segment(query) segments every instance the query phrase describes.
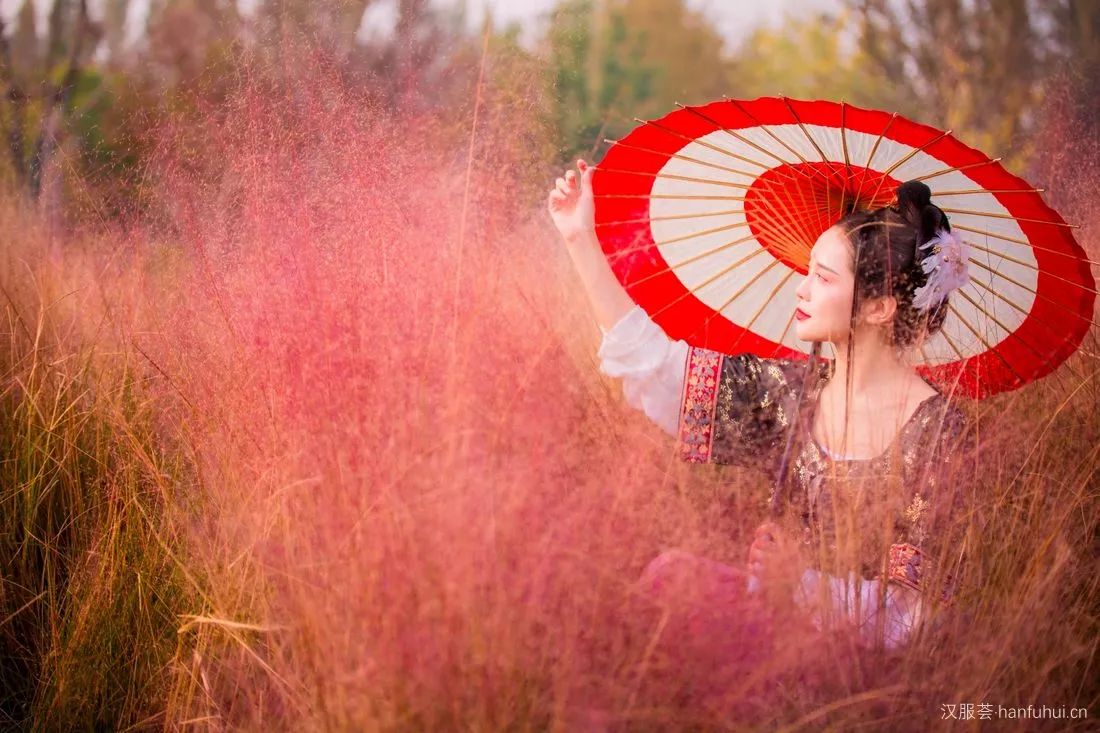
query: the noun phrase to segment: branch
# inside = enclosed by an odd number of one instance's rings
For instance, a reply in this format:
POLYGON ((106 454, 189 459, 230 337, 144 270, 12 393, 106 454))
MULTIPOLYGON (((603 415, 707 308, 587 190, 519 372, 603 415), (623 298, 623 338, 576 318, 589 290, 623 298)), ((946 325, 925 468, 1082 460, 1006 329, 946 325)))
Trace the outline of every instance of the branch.
POLYGON ((80 0, 77 20, 66 72, 60 84, 56 86, 46 98, 47 105, 43 116, 43 120, 30 162, 30 189, 32 197, 37 199, 41 189, 41 181, 44 168, 57 146, 61 115, 71 99, 76 82, 81 72, 80 61, 83 43, 90 26, 87 9, 87 0, 80 0))
POLYGON ((24 185, 26 181, 25 139, 24 135, 27 95, 18 82, 15 74, 11 51, 3 18, 0 18, 0 80, 6 88, 4 95, 10 103, 12 109, 7 134, 9 152, 13 168, 20 185, 24 185))

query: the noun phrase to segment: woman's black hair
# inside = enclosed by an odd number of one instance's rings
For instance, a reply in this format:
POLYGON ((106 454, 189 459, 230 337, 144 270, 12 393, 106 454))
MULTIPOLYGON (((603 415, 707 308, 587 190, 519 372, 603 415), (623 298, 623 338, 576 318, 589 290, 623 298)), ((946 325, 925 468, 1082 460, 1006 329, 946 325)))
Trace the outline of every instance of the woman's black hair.
MULTIPOLYGON (((916 290, 926 284, 928 277, 922 266, 923 260, 933 252, 918 248, 934 237, 939 230, 951 231, 946 214, 931 202, 931 191, 926 184, 916 180, 903 183, 898 189, 896 204, 868 211, 851 211, 836 224, 846 233, 852 246, 855 281, 851 320, 853 326, 861 304, 869 298, 892 295, 898 303, 888 336, 894 346, 903 347, 911 346, 923 331, 930 335, 941 329, 948 311, 948 299, 926 310, 917 309, 913 303, 916 290)), ((799 404, 796 423, 802 426, 800 433, 807 436, 811 432, 818 402, 814 399, 810 405, 799 404)), ((819 343, 815 343, 805 379, 815 385, 825 375, 816 363, 819 343)), ((783 483, 792 446, 789 440, 780 467, 778 485, 783 483)), ((847 345, 849 365, 853 358, 854 338, 848 338, 847 345)), ((845 388, 850 400, 852 372, 848 370, 845 388)), ((845 411, 842 436, 848 434, 848 411, 845 411)))
POLYGON ((913 306, 914 292, 927 283, 927 274, 923 271, 922 260, 932 252, 918 248, 934 237, 939 230, 951 231, 946 214, 931 202, 931 191, 925 183, 913 180, 904 183, 898 188, 896 205, 848 214, 838 222, 852 243, 855 286, 853 305, 853 322, 861 304, 867 299, 892 295, 898 303, 890 334, 893 345, 901 347, 912 345, 921 333, 933 334, 941 328, 948 312, 947 300, 925 311, 913 306))

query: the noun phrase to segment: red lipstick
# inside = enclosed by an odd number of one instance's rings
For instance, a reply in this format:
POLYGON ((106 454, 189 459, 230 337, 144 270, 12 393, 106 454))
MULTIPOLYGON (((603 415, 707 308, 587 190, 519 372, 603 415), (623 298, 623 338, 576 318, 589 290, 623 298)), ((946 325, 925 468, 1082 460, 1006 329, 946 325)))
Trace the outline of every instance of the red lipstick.
POLYGON ((795 318, 799 320, 803 320, 809 317, 809 315, 799 309, 796 309, 795 314, 795 318))

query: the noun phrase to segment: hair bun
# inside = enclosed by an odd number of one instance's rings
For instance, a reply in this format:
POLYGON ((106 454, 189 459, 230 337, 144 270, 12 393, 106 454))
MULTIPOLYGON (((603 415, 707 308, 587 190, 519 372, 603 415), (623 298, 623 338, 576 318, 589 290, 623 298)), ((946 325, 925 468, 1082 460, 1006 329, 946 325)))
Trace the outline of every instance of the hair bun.
POLYGON ((951 230, 943 211, 931 203, 931 189, 923 182, 916 180, 910 180, 901 184, 897 190, 898 207, 903 216, 915 227, 919 230, 918 246, 934 237, 939 229, 951 230))
POLYGON ((931 189, 923 182, 916 180, 911 180, 903 183, 899 186, 897 193, 898 206, 902 213, 911 221, 915 223, 920 221, 923 209, 931 204, 931 189))

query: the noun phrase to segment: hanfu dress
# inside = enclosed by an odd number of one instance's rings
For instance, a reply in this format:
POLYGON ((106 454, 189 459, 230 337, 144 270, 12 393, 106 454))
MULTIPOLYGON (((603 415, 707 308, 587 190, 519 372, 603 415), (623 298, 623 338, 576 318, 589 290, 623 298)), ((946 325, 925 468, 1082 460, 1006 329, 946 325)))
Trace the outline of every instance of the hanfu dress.
POLYGON ((759 502, 768 503, 772 492, 781 491, 787 525, 806 546, 808 559, 794 601, 811 610, 816 627, 841 619, 852 625, 864 642, 895 650, 905 645, 921 622, 933 591, 937 603, 951 603, 962 559, 960 542, 948 531, 962 511, 965 480, 960 480, 969 446, 969 422, 964 412, 939 391, 921 403, 883 454, 866 459, 832 455, 813 437, 812 418, 820 391, 831 375, 831 363, 821 361, 798 410, 798 396, 807 372, 806 361, 761 358, 751 354, 726 355, 672 340, 637 306, 606 332, 598 353, 602 372, 622 379, 625 399, 676 439, 681 458, 690 462, 740 465, 764 472, 770 490, 760 490, 759 502), (792 421, 796 436, 783 486, 774 485, 792 421))

